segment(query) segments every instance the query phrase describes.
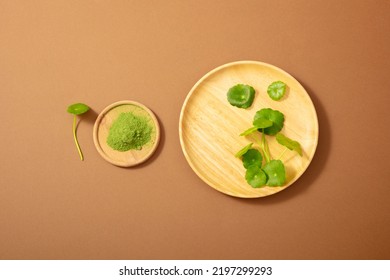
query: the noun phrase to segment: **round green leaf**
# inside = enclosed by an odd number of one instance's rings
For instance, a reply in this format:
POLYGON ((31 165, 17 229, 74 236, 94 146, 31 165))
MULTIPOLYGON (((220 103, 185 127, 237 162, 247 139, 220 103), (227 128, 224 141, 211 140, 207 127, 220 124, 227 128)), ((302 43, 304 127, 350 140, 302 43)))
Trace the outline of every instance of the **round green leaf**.
POLYGON ((90 108, 86 105, 82 103, 71 104, 67 109, 67 113, 68 112, 74 115, 80 115, 86 113, 90 108))
POLYGON ((249 166, 255 165, 259 167, 261 167, 263 158, 262 157, 261 153, 256 149, 249 149, 242 157, 243 164, 245 168, 249 168, 249 166))
POLYGON ((251 165, 246 171, 245 178, 248 183, 249 184, 254 188, 258 188, 264 186, 265 186, 267 179, 266 175, 261 168, 255 165, 251 165))
POLYGON ((238 158, 242 156, 252 147, 253 143, 251 143, 247 145, 240 150, 235 154, 235 158, 236 157, 238 158))
POLYGON ((270 108, 265 108, 256 112, 253 123, 257 122, 258 119, 265 119, 273 122, 272 126, 259 130, 261 131, 263 130, 265 134, 270 135, 274 135, 280 131, 283 127, 284 123, 284 115, 280 111, 274 110, 270 108))
POLYGON ((276 81, 269 85, 267 92, 271 99, 275 100, 275 101, 279 100, 284 96, 286 89, 286 85, 284 82, 280 81, 276 81))
POLYGON ((280 186, 284 185, 286 181, 285 168, 284 164, 279 160, 270 160, 263 168, 263 169, 266 174, 268 178, 267 183, 265 183, 269 186, 280 186))
POLYGON ((227 97, 228 101, 230 104, 239 108, 245 108, 243 109, 250 107, 252 104, 254 99, 255 91, 253 87, 248 85, 241 84, 237 84, 228 90, 227 97))

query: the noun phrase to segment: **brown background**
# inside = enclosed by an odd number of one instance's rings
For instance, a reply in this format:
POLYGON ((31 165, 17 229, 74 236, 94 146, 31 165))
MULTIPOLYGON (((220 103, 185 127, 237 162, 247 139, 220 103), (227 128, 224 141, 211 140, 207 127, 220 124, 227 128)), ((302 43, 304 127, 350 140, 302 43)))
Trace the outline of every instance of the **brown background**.
POLYGON ((0 173, 0 258, 7 259, 390 259, 390 179, 389 164, 390 44, 390 1, 384 1, 115 1, 2 1, 0 5, 0 173), (319 144, 315 158, 305 174, 291 187, 273 196, 259 199, 237 199, 219 193, 202 182, 189 167, 181 150, 178 133, 179 114, 186 95, 199 78, 217 66, 234 61, 248 59, 271 63, 289 72, 303 84, 312 98, 318 113, 320 128, 319 144), (131 99, 145 104, 155 112, 161 123, 163 134, 161 145, 153 158, 141 167, 128 169, 115 167, 102 159, 95 149, 92 138, 93 125, 97 115, 107 105, 123 99, 131 99), (85 162, 79 161, 72 137, 72 116, 66 112, 67 105, 82 101, 93 108, 79 123, 78 137, 85 156, 85 162))

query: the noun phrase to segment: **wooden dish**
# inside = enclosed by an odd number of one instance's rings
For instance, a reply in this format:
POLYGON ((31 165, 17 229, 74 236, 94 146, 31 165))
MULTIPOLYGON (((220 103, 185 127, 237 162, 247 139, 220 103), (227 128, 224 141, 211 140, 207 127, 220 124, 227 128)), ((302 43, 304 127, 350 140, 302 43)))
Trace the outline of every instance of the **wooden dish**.
MULTIPOLYGON (((245 198, 251 198, 262 197, 274 194, 286 188, 292 184, 305 172, 313 157, 317 146, 319 130, 317 116, 314 106, 308 94, 299 82, 286 72, 269 64, 253 61, 239 61, 220 66, 208 73, 195 84, 184 101, 180 116, 179 131, 181 146, 186 159, 193 170, 205 183, 217 190, 228 195, 245 198), (255 113, 262 108, 270 108, 281 111, 285 116, 285 122, 281 133, 301 143, 303 154, 303 158, 291 151, 287 151, 282 158, 286 169, 286 185, 279 187, 271 187, 253 188, 245 181, 245 170, 241 160, 234 156, 241 148, 253 141, 248 137, 239 136, 240 133, 251 127, 255 113), (253 86, 256 91, 254 102, 250 108, 242 109, 232 106, 227 100, 227 89, 237 84, 247 84, 253 86), (286 95, 279 101, 274 101, 267 95, 267 87, 273 82, 280 80, 287 84, 286 95)), ((271 154, 276 160, 284 148, 276 142, 275 137, 267 137, 271 154)), ((253 147, 258 147, 255 143, 253 147)))
POLYGON ((93 137, 95 146, 100 155, 106 160, 112 164, 123 167, 129 167, 137 165, 145 161, 150 158, 157 148, 160 137, 160 130, 158 120, 151 110, 142 104, 138 103, 139 102, 125 100, 114 103, 105 108, 99 115, 94 126, 93 137), (143 146, 141 150, 117 151, 108 146, 106 142, 112 123, 116 120, 119 114, 124 112, 131 112, 136 115, 143 116, 149 118, 149 123, 153 128, 150 142, 143 146))

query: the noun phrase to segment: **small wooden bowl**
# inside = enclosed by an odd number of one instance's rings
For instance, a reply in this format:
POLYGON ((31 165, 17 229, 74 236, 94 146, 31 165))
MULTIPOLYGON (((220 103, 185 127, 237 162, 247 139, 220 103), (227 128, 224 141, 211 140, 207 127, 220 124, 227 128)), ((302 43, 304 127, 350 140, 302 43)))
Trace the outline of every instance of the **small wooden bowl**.
POLYGON ((95 146, 100 155, 107 161, 114 165, 125 167, 131 167, 143 163, 153 155, 158 146, 160 138, 160 130, 158 120, 152 111, 142 104, 134 101, 125 100, 123 101, 116 102, 106 107, 99 115, 95 123, 93 133, 93 138, 95 146), (125 112, 131 112, 137 115, 146 117, 150 119, 150 124, 153 128, 150 142, 143 146, 141 150, 117 151, 108 146, 107 141, 108 134, 114 120, 116 120, 119 114, 125 112))

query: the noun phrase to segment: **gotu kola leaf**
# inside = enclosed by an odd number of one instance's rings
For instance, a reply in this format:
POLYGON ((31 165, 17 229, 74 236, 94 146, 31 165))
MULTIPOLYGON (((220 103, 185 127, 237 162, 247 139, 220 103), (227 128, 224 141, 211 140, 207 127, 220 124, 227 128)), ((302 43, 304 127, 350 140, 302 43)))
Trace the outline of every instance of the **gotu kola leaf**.
POLYGON ((256 127, 252 127, 248 129, 241 133, 240 136, 245 136, 249 135, 258 130, 258 128, 256 127))
POLYGON ((239 158, 240 157, 241 157, 252 147, 253 143, 251 143, 247 145, 240 150, 235 154, 235 157, 239 158))
POLYGON ((86 113, 90 108, 86 105, 82 103, 76 103, 71 105, 67 108, 67 112, 72 114, 75 115, 80 115, 86 113))
POLYGON ((229 89, 227 95, 228 102, 232 105, 241 108, 245 109, 250 107, 254 101, 255 91, 253 87, 248 85, 241 84, 237 84, 229 89))
POLYGON ((267 128, 272 126, 273 125, 273 121, 272 121, 268 119, 262 118, 257 118, 259 119, 255 119, 253 122, 254 127, 257 127, 259 129, 267 128))
POLYGON ((253 124, 255 123, 260 119, 272 121, 274 123, 270 126, 262 129, 258 129, 268 135, 274 135, 279 132, 283 128, 284 122, 284 115, 280 111, 274 110, 270 108, 265 108, 256 112, 255 116, 254 117, 253 124))
POLYGON ((276 135, 276 139, 278 143, 284 146, 290 150, 296 151, 300 156, 304 156, 303 155, 300 143, 287 137, 283 134, 281 133, 277 133, 276 135))
POLYGON ((269 120, 260 118, 258 119, 256 119, 253 123, 254 126, 246 130, 239 135, 242 136, 246 136, 252 133, 261 129, 269 127, 273 125, 273 122, 269 120))
POLYGON ((267 177, 263 170, 258 166, 254 165, 251 165, 246 171, 245 178, 248 183, 249 184, 254 188, 258 188, 266 185, 267 177))
POLYGON ((245 168, 249 168, 249 166, 255 165, 259 167, 261 167, 263 158, 262 157, 261 153, 256 149, 249 149, 242 157, 243 164, 245 168))
POLYGON ((286 85, 284 82, 280 81, 276 81, 269 85, 267 92, 271 99, 272 99, 276 101, 281 99, 284 95, 286 91, 286 85))
POLYGON ((280 186, 284 185, 286 181, 285 168, 285 167, 281 160, 272 160, 265 164, 263 168, 263 170, 266 174, 268 178, 266 185, 271 186, 280 186))

